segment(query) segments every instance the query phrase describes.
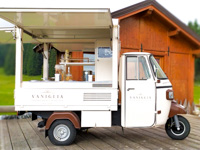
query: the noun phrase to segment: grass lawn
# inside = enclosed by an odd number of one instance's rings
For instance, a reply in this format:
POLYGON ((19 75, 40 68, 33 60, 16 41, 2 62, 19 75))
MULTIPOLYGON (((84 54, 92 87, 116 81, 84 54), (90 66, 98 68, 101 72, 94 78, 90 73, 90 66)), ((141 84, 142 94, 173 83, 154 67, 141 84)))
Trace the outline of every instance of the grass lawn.
POLYGON ((194 100, 195 104, 199 104, 200 100, 200 81, 196 82, 195 81, 194 90, 194 100))
MULTIPOLYGON (((15 80, 15 76, 13 75, 9 76, 5 75, 3 68, 0 68, 0 105, 14 105, 14 92, 15 80)), ((41 80, 41 76, 31 76, 23 75, 23 81, 36 80, 41 80)))

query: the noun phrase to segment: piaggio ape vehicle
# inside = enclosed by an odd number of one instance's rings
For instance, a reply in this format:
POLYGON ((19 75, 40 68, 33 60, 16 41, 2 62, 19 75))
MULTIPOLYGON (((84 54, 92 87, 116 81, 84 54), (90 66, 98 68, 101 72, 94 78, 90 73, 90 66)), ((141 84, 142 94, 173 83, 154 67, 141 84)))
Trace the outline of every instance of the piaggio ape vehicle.
POLYGON ((179 115, 185 113, 184 107, 174 102, 172 85, 167 77, 151 53, 139 52, 135 52, 125 53, 120 56, 120 40, 118 20, 112 19, 109 9, 27 9, 16 9, 12 8, 8 9, 0 9, 0 16, 6 20, 16 25, 12 32, 14 34, 16 42, 16 70, 15 93, 15 109, 20 115, 24 112, 32 112, 32 120, 37 119, 37 116, 41 116, 43 120, 37 125, 40 127, 45 127, 45 134, 53 144, 60 145, 70 145, 75 139, 77 130, 85 129, 93 127, 111 127, 116 125, 124 128, 143 127, 154 127, 166 124, 165 125, 166 134, 173 139, 181 140, 187 137, 190 132, 190 124, 185 118, 179 115), (33 50, 43 52, 43 81, 22 81, 23 51, 23 41, 38 44, 33 50), (54 80, 49 80, 48 71, 48 64, 49 50, 52 46, 57 49, 57 63, 55 67, 56 71, 54 80), (76 81, 74 80, 70 71, 75 66, 84 66, 84 74, 82 80, 76 81), (76 61, 70 55, 77 51, 85 53, 92 53, 94 57, 94 61, 84 57, 80 59, 83 61, 76 61), (85 66, 94 66, 92 71, 85 66))

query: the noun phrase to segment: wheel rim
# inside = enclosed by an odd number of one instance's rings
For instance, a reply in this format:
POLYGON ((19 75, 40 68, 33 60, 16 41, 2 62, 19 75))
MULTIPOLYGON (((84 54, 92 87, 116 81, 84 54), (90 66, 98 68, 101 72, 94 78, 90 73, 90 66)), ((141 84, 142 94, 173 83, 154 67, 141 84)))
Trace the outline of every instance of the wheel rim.
POLYGON ((59 124, 61 125, 56 126, 53 131, 53 134, 56 140, 61 141, 65 141, 69 138, 70 134, 70 129, 68 128, 69 127, 63 124, 59 124))
POLYGON ((186 129, 185 124, 181 121, 179 121, 180 126, 180 130, 177 130, 177 126, 176 128, 175 123, 174 121, 171 126, 171 131, 174 135, 179 136, 183 135, 184 134, 186 129))

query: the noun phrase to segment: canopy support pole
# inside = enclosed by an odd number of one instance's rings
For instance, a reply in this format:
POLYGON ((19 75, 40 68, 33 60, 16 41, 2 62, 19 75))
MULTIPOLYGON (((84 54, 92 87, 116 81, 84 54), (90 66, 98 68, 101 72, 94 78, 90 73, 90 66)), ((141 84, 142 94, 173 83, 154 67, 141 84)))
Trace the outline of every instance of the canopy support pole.
POLYGON ((23 48, 21 47, 23 47, 22 43, 23 45, 22 36, 23 34, 22 29, 21 29, 17 27, 16 30, 16 61, 15 65, 16 63, 15 70, 15 89, 17 89, 21 88, 22 84, 22 79, 23 63, 23 48))
POLYGON ((118 19, 113 19, 113 29, 112 34, 113 32, 112 41, 112 53, 113 51, 112 56, 113 54, 112 59, 112 87, 114 88, 118 88, 118 64, 119 48, 119 30, 118 19))
POLYGON ((48 71, 49 67, 48 62, 49 57, 48 52, 48 44, 46 43, 44 43, 44 50, 43 63, 43 80, 48 80, 48 71))

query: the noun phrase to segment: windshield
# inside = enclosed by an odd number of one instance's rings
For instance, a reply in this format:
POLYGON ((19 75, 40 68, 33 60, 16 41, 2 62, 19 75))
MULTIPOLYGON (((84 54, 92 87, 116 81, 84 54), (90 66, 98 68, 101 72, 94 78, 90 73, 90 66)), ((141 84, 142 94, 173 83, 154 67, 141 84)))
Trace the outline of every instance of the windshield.
POLYGON ((150 57, 150 61, 152 66, 152 68, 154 72, 155 76, 157 76, 158 79, 167 79, 167 77, 159 65, 155 58, 151 55, 150 57), (157 68, 157 72, 156 70, 157 68))

